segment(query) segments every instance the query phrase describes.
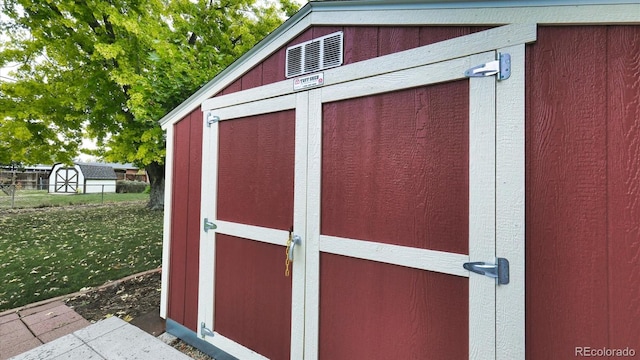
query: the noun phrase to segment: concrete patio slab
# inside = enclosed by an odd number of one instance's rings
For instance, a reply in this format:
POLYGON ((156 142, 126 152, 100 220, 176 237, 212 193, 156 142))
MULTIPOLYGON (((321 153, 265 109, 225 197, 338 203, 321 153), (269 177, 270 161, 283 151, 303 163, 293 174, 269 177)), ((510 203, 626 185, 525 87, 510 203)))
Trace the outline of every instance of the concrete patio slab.
POLYGON ((190 358, 157 338, 134 326, 116 317, 112 317, 101 321, 82 329, 12 358, 10 360, 38 360, 45 359, 60 360, 64 359, 73 360, 99 359, 126 360, 186 360, 190 358))

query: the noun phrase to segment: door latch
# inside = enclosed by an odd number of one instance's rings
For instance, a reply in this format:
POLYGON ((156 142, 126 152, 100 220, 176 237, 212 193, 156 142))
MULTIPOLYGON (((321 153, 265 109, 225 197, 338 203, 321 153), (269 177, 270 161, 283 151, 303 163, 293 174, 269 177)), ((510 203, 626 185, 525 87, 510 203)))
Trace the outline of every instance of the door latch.
POLYGON ((296 245, 299 245, 301 242, 301 237, 298 235, 293 235, 292 240, 289 246, 289 248, 287 252, 287 254, 289 261, 293 261, 293 251, 296 245))
POLYGON ((210 230, 214 230, 217 229, 217 225, 214 223, 208 220, 208 218, 204 218, 204 231, 207 232, 210 230))
POLYGON ((496 264, 492 264, 483 262, 468 262, 463 264, 464 269, 478 274, 487 276, 496 279, 498 285, 505 285, 509 283, 509 261, 505 258, 496 258, 496 264))

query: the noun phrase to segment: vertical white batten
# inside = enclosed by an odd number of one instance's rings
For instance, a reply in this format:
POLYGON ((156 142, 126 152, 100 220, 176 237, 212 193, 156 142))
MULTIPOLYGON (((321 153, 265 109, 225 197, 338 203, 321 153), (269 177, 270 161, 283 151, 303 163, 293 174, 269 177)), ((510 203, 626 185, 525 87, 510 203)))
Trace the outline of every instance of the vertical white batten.
POLYGON ((306 262, 306 250, 307 246, 306 225, 307 203, 307 134, 308 96, 307 92, 296 93, 295 126, 295 155, 294 178, 294 197, 293 234, 301 236, 301 242, 294 249, 292 268, 292 297, 291 320, 291 359, 304 359, 304 328, 305 320, 304 316, 305 302, 306 262))
POLYGON ((525 44, 500 49, 499 52, 511 54, 511 75, 508 80, 498 82, 496 88, 498 102, 496 112, 496 180, 498 185, 496 195, 496 256, 509 259, 510 264, 510 284, 496 287, 496 324, 498 331, 496 337, 497 359, 512 360, 525 360, 525 354, 525 44))
MULTIPOLYGON (((203 143, 202 166, 201 199, 200 237, 199 256, 198 319, 198 332, 200 332, 200 324, 204 323, 207 328, 213 331, 215 327, 215 316, 214 312, 215 306, 215 240, 216 234, 215 230, 204 231, 204 218, 215 224, 217 219, 217 184, 218 142, 219 122, 209 122, 208 115, 215 115, 215 111, 203 113, 203 143), (204 302, 203 299, 211 299, 204 302)), ((211 341, 211 337, 206 337, 206 341, 211 341)))
POLYGON ((320 236, 321 168, 322 161, 321 157, 322 151, 322 89, 309 90, 308 125, 308 145, 307 222, 306 283, 305 302, 305 336, 304 359, 317 359, 319 347, 319 321, 320 259, 319 240, 320 236))
POLYGON ((165 173, 170 175, 165 177, 164 207, 163 222, 163 238, 162 261, 161 284, 160 309, 160 317, 166 319, 167 315, 169 288, 170 256, 171 244, 171 232, 172 198, 173 190, 172 186, 173 180, 174 144, 174 135, 175 137, 174 125, 167 126, 166 143, 165 173))
MULTIPOLYGON (((495 110, 496 99, 495 90, 496 76, 469 78, 469 257, 471 262, 481 262, 494 263, 495 259, 495 110)), ((469 359, 495 359, 495 279, 471 272, 469 279, 469 359)), ((495 51, 471 56, 471 63, 479 65, 495 60, 495 51)))

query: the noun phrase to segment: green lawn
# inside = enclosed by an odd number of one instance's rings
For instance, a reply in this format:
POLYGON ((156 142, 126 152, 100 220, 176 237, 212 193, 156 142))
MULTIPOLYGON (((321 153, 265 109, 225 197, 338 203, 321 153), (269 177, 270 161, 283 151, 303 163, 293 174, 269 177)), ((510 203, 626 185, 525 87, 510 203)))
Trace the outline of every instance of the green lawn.
MULTIPOLYGON (((59 206, 63 206, 83 204, 96 204, 117 202, 124 201, 131 201, 148 200, 150 195, 141 193, 110 193, 100 194, 51 194, 44 190, 18 190, 13 200, 13 208, 20 208, 44 207, 59 206)), ((0 190, 0 209, 10 209, 12 206, 12 198, 0 190)))
POLYGON ((145 208, 145 200, 136 203, 114 203, 106 205, 59 207, 0 212, 0 311, 80 290, 85 287, 92 287, 136 273, 159 267, 161 263, 163 212, 152 212, 145 208))

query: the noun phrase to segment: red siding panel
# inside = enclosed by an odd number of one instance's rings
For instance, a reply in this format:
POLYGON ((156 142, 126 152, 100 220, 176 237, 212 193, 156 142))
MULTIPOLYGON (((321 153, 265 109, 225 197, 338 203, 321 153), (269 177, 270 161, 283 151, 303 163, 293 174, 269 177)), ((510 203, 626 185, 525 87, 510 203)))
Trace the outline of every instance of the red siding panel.
POLYGON ((608 212, 609 306, 610 322, 609 347, 623 349, 628 347, 636 350, 636 355, 640 356, 640 26, 628 26, 626 27, 609 27, 608 32, 607 65, 608 109, 608 212))
POLYGON ((185 312, 184 325, 192 330, 196 331, 198 327, 197 317, 198 299, 199 249, 201 227, 200 226, 201 197, 202 155, 203 121, 203 113, 198 110, 192 113, 190 119, 190 135, 188 185, 187 232, 186 271, 185 300, 185 312))
POLYGON ((224 235, 216 234, 215 331, 271 359, 289 359, 291 330, 291 277, 284 277, 284 261, 285 255, 283 247, 224 235))
POLYGON ((378 56, 381 56, 414 48, 420 46, 419 41, 420 27, 380 27, 378 34, 378 46, 379 52, 378 56))
POLYGON ((349 64, 377 57, 378 53, 378 27, 345 27, 343 36, 344 46, 344 52, 343 56, 344 64, 349 64))
POLYGON ((172 170, 173 183, 172 194, 172 207, 169 288, 168 317, 194 331, 197 330, 198 281, 199 263, 200 209, 200 195, 202 147, 202 113, 197 109, 175 125, 174 140, 174 166, 172 170))
POLYGON ((420 46, 428 45, 453 38, 467 35, 471 32, 469 27, 461 27, 439 26, 432 27, 424 27, 420 28, 419 39, 420 46))
POLYGON ((321 230, 322 234, 468 254, 468 82, 465 80, 327 104, 323 108, 322 199, 321 230))
POLYGON ((528 48, 526 78, 527 157, 526 190, 526 307, 527 358, 573 358, 576 346, 604 347, 608 345, 608 319, 607 268, 609 264, 607 254, 607 176, 606 71, 592 71, 596 69, 606 69, 606 27, 541 27, 538 31, 538 42, 528 48))
POLYGON ((263 85, 269 84, 284 80, 286 79, 285 74, 286 52, 286 48, 283 48, 262 62, 262 69, 263 75, 262 77, 263 85))
POLYGON ((329 254, 321 254, 319 359, 468 359, 468 279, 447 275, 329 254))
POLYGON ((262 84, 262 64, 259 64, 251 70, 249 72, 242 76, 241 81, 241 86, 243 90, 261 86, 262 84))
POLYGON ((242 90, 242 78, 237 78, 233 83, 229 85, 224 89, 220 92, 220 95, 224 95, 240 91, 242 90))
POLYGON ((185 294, 186 276, 188 198, 188 181, 188 177, 183 175, 189 173, 189 151, 190 117, 189 116, 174 125, 174 156, 172 197, 171 242, 169 288, 168 311, 168 317, 177 322, 184 325, 185 294))
POLYGON ((218 219, 284 230, 289 230, 293 223, 294 157, 295 127, 295 114, 292 110, 221 122, 219 128, 219 146, 218 219))
POLYGON ((333 26, 324 26, 320 27, 314 27, 312 32, 313 34, 313 38, 316 38, 327 35, 344 30, 343 27, 333 26))

